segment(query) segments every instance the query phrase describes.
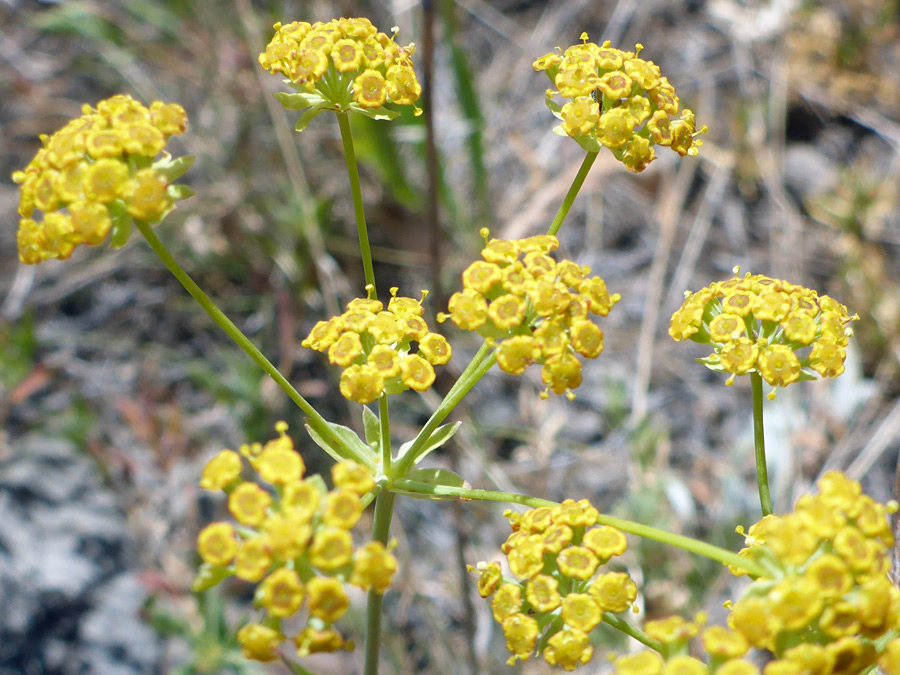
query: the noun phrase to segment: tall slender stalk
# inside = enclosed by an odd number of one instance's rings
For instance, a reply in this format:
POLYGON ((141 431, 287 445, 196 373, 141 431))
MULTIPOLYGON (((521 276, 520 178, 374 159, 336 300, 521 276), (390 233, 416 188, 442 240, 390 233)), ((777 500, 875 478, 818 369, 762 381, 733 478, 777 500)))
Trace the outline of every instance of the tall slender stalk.
MULTIPOLYGON (((764 568, 754 561, 727 550, 702 541, 635 522, 599 513, 596 523, 603 525, 608 525, 625 532, 677 547, 682 549, 743 570, 755 576, 762 576, 766 572, 764 568)), ((428 483, 407 479, 398 479, 393 482, 392 490, 397 493, 420 498, 478 500, 520 504, 533 508, 558 506, 556 502, 526 495, 499 491, 455 487, 428 483)))
POLYGON ((309 424, 319 435, 337 445, 341 444, 324 418, 299 393, 274 366, 199 287, 175 260, 149 224, 136 219, 135 224, 155 253, 186 290, 224 332, 268 375, 309 418, 309 424))
POLYGON ((755 448, 757 482, 760 501, 763 516, 770 515, 773 511, 769 487, 765 449, 763 415, 763 388, 761 375, 754 372, 751 376, 754 438, 755 448))
POLYGON ((372 286, 372 296, 377 297, 371 251, 368 237, 366 220, 363 206, 358 168, 350 127, 348 112, 337 112, 336 114, 339 124, 352 195, 357 229, 366 284, 372 286))
MULTIPOLYGON (((367 600, 367 619, 364 675, 377 675, 378 671, 381 634, 383 594, 370 589, 367 600)), ((385 545, 388 541, 390 525, 392 517, 395 493, 385 490, 380 493, 376 499, 373 527, 373 541, 378 541, 385 545)))
POLYGON ((583 161, 581 166, 548 231, 548 235, 556 235, 561 225, 569 211, 577 195, 585 180, 588 173, 598 154, 597 152, 588 152, 583 161))

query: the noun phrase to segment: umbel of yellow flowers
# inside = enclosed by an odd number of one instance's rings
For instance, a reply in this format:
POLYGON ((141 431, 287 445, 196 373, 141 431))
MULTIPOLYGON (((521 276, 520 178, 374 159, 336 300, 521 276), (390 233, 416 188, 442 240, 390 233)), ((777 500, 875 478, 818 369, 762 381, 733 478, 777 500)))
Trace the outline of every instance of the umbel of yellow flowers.
POLYGON ((848 339, 853 333, 848 324, 858 317, 849 315, 845 306, 826 295, 819 296, 814 290, 762 275, 737 276, 740 268, 736 268, 734 278, 712 284, 694 293, 687 293, 684 302, 671 318, 669 334, 676 341, 690 340, 712 346, 713 354, 699 361, 713 370, 731 373, 727 384, 733 383, 735 376, 756 372, 772 386, 786 386, 796 381, 838 376, 843 372, 848 339))
POLYGON ((51 136, 40 136, 43 146, 24 170, 13 173, 13 181, 20 184, 18 246, 20 262, 34 264, 50 259, 68 259, 78 245, 101 245, 116 223, 131 222, 131 218, 156 223, 173 208, 174 201, 191 194, 185 187, 170 184, 190 166, 189 162, 173 163, 167 155, 155 161, 163 151, 169 138, 185 132, 187 119, 184 109, 176 103, 153 102, 149 108, 127 95, 117 95, 98 103, 95 108, 84 105, 82 116, 71 121, 51 136))
POLYGON ((302 21, 274 25, 276 32, 259 59, 260 65, 271 73, 282 73, 294 88, 311 96, 278 96, 286 107, 311 107, 310 114, 303 121, 304 126, 320 109, 327 108, 342 111, 353 110, 372 116, 371 111, 377 110, 387 114, 383 107, 387 103, 414 107, 417 115, 420 111, 414 106, 422 91, 412 66, 411 57, 415 50, 414 44, 400 46, 395 42, 396 32, 390 36, 377 30, 367 18, 343 18, 324 22, 309 23, 302 21))
POLYGON ((596 152, 605 145, 632 172, 642 172, 655 158, 654 146, 668 147, 681 156, 696 155, 701 144, 695 137, 706 132, 706 127, 696 130, 693 111, 684 108, 678 117, 680 102, 674 88, 653 62, 638 57, 644 46, 637 44, 634 52, 612 48, 609 41, 599 45, 588 41, 588 34, 581 33, 582 43, 570 46, 562 53, 552 52, 537 59, 533 64, 534 71, 545 71, 556 89, 547 89, 546 104, 561 123, 553 130, 558 134, 572 137, 587 150, 596 152), (561 106, 553 100, 557 95, 568 101, 561 106))
POLYGON ((231 575, 250 583, 258 583, 254 601, 262 616, 242 627, 237 636, 246 657, 264 662, 275 659, 281 642, 292 637, 299 656, 350 647, 333 624, 347 612, 350 600, 345 588, 346 583, 383 594, 397 569, 397 561, 387 547, 375 540, 355 549, 352 533, 364 510, 362 499, 376 484, 368 469, 350 461, 333 465, 332 477, 335 487, 329 492, 320 476, 305 477, 305 464, 286 433, 287 425, 281 422, 276 425, 279 437, 264 444, 257 443, 242 445, 238 452, 223 450, 207 463, 199 485, 210 491, 225 491, 229 511, 237 525, 224 521, 208 525, 198 536, 197 549, 205 564, 194 589, 206 588, 231 575), (301 613, 305 618, 306 626, 294 635, 284 621, 301 613), (245 480, 242 475, 247 461, 260 480, 245 480))
POLYGON ((374 401, 384 393, 393 394, 409 389, 423 392, 431 387, 435 379, 434 365, 445 365, 452 356, 451 347, 445 338, 437 333, 431 332, 423 317, 424 311, 421 300, 397 295, 397 287, 391 289, 391 298, 386 309, 381 301, 369 298, 358 298, 348 303, 346 313, 318 322, 301 345, 322 352, 327 352, 330 363, 343 368, 339 389, 345 398, 363 404, 374 401), (418 345, 417 353, 410 353, 413 341, 418 345))
POLYGON ((504 372, 520 376, 532 362, 541 364, 545 398, 549 391, 573 397, 572 391, 582 383, 582 368, 576 354, 592 360, 603 351, 603 331, 591 320, 590 315, 606 316, 620 297, 617 293, 610 296, 603 278, 590 275, 589 269, 569 260, 556 261, 549 254, 560 246, 557 238, 548 234, 515 240, 488 239, 489 232, 484 228, 485 246, 482 251, 482 260, 473 262, 462 274, 463 290, 453 294, 449 301, 449 313, 438 315, 438 322, 450 319, 462 330, 476 331, 490 343, 498 345, 497 362, 504 372))

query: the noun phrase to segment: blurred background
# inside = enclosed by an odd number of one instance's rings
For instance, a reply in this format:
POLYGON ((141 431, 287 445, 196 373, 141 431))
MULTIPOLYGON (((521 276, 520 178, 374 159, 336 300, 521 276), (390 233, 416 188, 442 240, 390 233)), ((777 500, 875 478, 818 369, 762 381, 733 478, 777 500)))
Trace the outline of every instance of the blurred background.
MULTIPOLYGON (((430 114, 387 122, 353 121, 379 286, 413 296, 430 288, 430 321, 459 283, 459 272, 478 255, 481 226, 506 239, 545 232, 584 155, 576 143, 551 133, 555 121, 542 102, 548 80, 530 67, 536 57, 577 42, 581 32, 629 50, 639 41, 709 132, 697 159, 666 152, 637 177, 602 152, 561 231, 561 254, 588 266, 624 298, 603 322, 607 351, 588 365, 575 401, 540 399, 539 368, 519 379, 492 372, 454 414, 467 422, 451 446, 432 456, 433 465, 453 467, 474 484, 551 498, 588 498, 602 511, 738 548, 734 527, 757 519, 748 381, 725 389, 724 377, 692 362, 705 350, 667 337, 668 320, 686 291, 730 276, 735 265, 828 292, 860 315, 843 377, 791 386, 764 407, 775 510, 784 510, 827 469, 844 469, 878 500, 891 499, 900 440, 900 2, 884 0, 806 2, 734 0, 481 0, 286 2, 263 0, 0 1, 0 661, 0 674, 284 673, 283 667, 242 664, 232 634, 252 613, 250 587, 234 582, 197 598, 190 593, 196 532, 225 513, 221 499, 196 486, 203 464, 219 449, 272 437, 275 420, 286 419, 311 471, 327 471, 329 465, 304 433, 302 415, 208 319, 137 236, 122 250, 79 248, 70 261, 20 266, 15 251, 17 192, 9 177, 80 107, 119 92, 183 104, 191 124, 173 151, 198 157, 184 181, 197 190, 157 231, 189 273, 330 420, 358 427, 358 407, 337 396, 336 373, 298 343, 315 323, 364 291, 338 126, 330 116, 319 116, 301 136, 292 132, 297 114, 283 111, 271 95, 285 85, 256 65, 275 22, 366 15, 383 31, 398 25, 402 44, 414 40, 420 80, 433 71, 430 114)), ((384 673, 545 673, 541 661, 508 668, 502 636, 463 565, 497 558, 508 529, 501 505, 401 501, 394 528, 402 571, 386 602, 384 673)), ((633 537, 622 564, 639 584, 641 613, 650 618, 705 609, 717 620, 741 585, 714 563, 633 537)), ((409 440, 440 399, 436 392, 393 399, 395 443, 409 440)), ((305 662, 316 673, 358 673, 359 650, 305 662)), ((446 323, 455 356, 448 370, 459 373, 478 344, 446 323)), ((360 595, 342 624, 347 635, 362 642, 365 600, 360 595)), ((599 634, 591 672, 605 672, 604 649, 634 649, 612 635, 599 634)))

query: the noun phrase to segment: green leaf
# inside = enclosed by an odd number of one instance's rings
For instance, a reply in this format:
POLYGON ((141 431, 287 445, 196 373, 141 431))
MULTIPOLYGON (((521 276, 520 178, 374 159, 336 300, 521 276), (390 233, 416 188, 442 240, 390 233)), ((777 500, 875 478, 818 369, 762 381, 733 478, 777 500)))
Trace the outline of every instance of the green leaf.
POLYGON ((318 92, 295 92, 291 93, 283 92, 277 92, 273 95, 280 102, 284 108, 291 110, 299 110, 310 107, 319 106, 327 102, 318 92))
POLYGON ((120 248, 127 244, 131 234, 133 225, 131 217, 127 212, 124 205, 120 200, 109 204, 108 207, 112 222, 112 232, 110 240, 110 248, 116 249, 120 248))
POLYGON ((162 158, 153 163, 152 168, 158 173, 164 175, 170 184, 186 173, 191 167, 195 160, 195 156, 184 156, 173 159, 169 153, 164 153, 162 158))
POLYGON ((178 184, 176 185, 168 185, 167 192, 168 196, 175 201, 186 199, 196 194, 195 190, 184 184, 178 184))
POLYGON ((589 136, 579 136, 577 137, 573 137, 576 142, 585 150, 589 152, 600 152, 603 146, 595 137, 589 136))
POLYGON ((471 486, 467 481, 456 473, 448 469, 438 468, 430 468, 428 469, 413 469, 407 476, 408 479, 415 481, 436 485, 458 488, 470 488, 471 486))
POLYGON ((376 108, 364 108, 355 103, 350 105, 350 109, 366 117, 376 120, 391 120, 395 119, 400 115, 399 111, 392 110, 388 109, 383 106, 376 108))
MULTIPOLYGON (((430 453, 444 444, 455 434, 462 422, 456 422, 443 425, 437 428, 423 445, 416 458, 415 463, 419 462, 430 453)), ((400 457, 404 456, 413 444, 414 440, 401 445, 399 452, 400 457)))
POLYGON ((326 109, 327 109, 327 104, 322 103, 309 108, 301 116, 295 126, 295 131, 300 132, 304 131, 311 121, 313 119, 326 109))
POLYGON ((552 113, 557 117, 561 118, 561 106, 557 103, 551 99, 545 97, 545 104, 552 113))
POLYGON ((203 563, 198 572, 191 585, 191 591, 195 593, 199 593, 217 585, 227 578, 233 575, 232 571, 225 567, 218 566, 214 566, 208 563, 203 563))
POLYGON ((306 428, 312 440, 337 461, 351 460, 365 465, 374 470, 375 464, 373 450, 350 428, 330 422, 326 422, 338 441, 333 443, 323 438, 307 423, 306 428))
POLYGON ((381 440, 381 426, 378 417, 368 406, 363 406, 363 422, 365 433, 366 441, 372 449, 376 452, 380 450, 381 440))

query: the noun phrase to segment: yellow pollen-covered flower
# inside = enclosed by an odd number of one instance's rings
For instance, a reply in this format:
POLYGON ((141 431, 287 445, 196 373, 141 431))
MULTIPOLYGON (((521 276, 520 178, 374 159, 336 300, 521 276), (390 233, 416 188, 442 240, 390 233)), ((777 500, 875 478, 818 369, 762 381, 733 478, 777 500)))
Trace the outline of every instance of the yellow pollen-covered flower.
POLYGON ((250 623, 243 626, 237 633, 236 637, 246 658, 262 662, 267 662, 278 658, 277 648, 283 638, 278 631, 268 626, 254 623, 250 623))
POLYGON ((267 536, 263 535, 252 537, 241 542, 235 558, 235 576, 244 580, 254 582, 259 581, 265 574, 271 566, 273 561, 269 549, 267 536))
POLYGON ((528 580, 526 587, 526 598, 535 610, 542 613, 551 612, 560 606, 562 599, 558 589, 559 583, 556 579, 548 575, 540 574, 528 580))
POLYGON ((580 546, 572 546, 562 550, 557 557, 556 561, 561 573, 569 577, 585 580, 590 579, 596 570, 599 563, 597 556, 588 548, 580 546))
POLYGON ((357 492, 345 489, 339 488, 327 494, 321 521, 327 525, 349 530, 353 528, 361 517, 364 508, 357 492))
POLYGON ((229 564, 237 553, 238 545, 234 528, 228 523, 219 522, 211 524, 202 530, 198 536, 197 546, 198 552, 205 562, 217 566, 224 566, 229 564))
POLYGON ((502 626, 507 648, 514 655, 508 660, 507 665, 511 665, 517 660, 528 660, 533 652, 540 631, 537 621, 532 617, 519 613, 515 613, 503 620, 502 626))
POLYGON ((583 96, 576 98, 563 106, 561 110, 562 127, 568 135, 574 137, 587 135, 596 129, 600 116, 598 103, 589 96, 583 96))
POLYGON ((260 603, 274 616, 282 618, 290 616, 298 610, 304 598, 304 586, 295 570, 286 568, 279 568, 264 579, 260 587, 260 603))
POLYGON ((431 364, 419 355, 406 355, 401 361, 401 379, 404 384, 415 391, 423 392, 430 388, 435 379, 435 373, 431 364))
POLYGON ((616 528, 609 526, 600 526, 589 529, 585 533, 583 539, 583 545, 590 550, 602 560, 607 560, 612 557, 621 555, 625 552, 627 545, 627 540, 625 534, 616 528))
POLYGON ((362 404, 369 403, 381 396, 384 390, 384 380, 380 372, 374 367, 370 365, 357 365, 351 366, 343 371, 340 382, 340 391, 345 398, 362 404))
POLYGON ((663 662, 660 656, 655 652, 645 650, 632 655, 622 656, 616 659, 614 663, 615 671, 616 675, 660 675, 663 671, 663 662))
POLYGON ((340 527, 326 526, 319 529, 314 536, 308 552, 309 560, 315 567, 327 571, 332 571, 347 565, 351 561, 353 549, 352 544, 352 536, 348 530, 340 527))
POLYGON ((494 596, 491 604, 493 617, 498 623, 502 623, 507 618, 520 612, 522 605, 521 587, 519 585, 510 583, 502 583, 494 596))
POLYGON ((333 466, 331 472, 333 481, 336 487, 354 492, 361 497, 375 488, 375 480, 368 468, 355 462, 349 461, 342 461, 333 466))
POLYGON ((553 635, 548 641, 544 651, 544 656, 549 665, 557 665, 568 671, 574 670, 578 666, 589 662, 593 654, 593 647, 590 645, 588 635, 584 632, 575 628, 568 628, 560 631, 553 635))
POLYGON ((396 559, 381 542, 371 541, 362 547, 355 555, 350 582, 366 590, 374 590, 380 593, 384 593, 390 585, 398 566, 396 559))
POLYGON ((285 561, 295 559, 305 551, 313 532, 308 520, 301 514, 289 510, 284 512, 270 515, 263 524, 263 530, 268 536, 269 547, 273 557, 285 561))
POLYGON ((311 626, 307 626, 295 636, 294 641, 297 648, 297 654, 302 658, 317 653, 329 653, 334 652, 346 646, 345 640, 338 631, 333 628, 321 629, 317 629, 311 626))
POLYGON ((229 510, 239 523, 251 526, 260 526, 266 518, 267 511, 271 504, 271 496, 256 483, 246 482, 236 487, 229 495, 228 504, 229 510))
POLYGON ((125 190, 126 211, 136 219, 152 222, 159 220, 172 204, 167 192, 168 183, 165 177, 149 167, 138 171, 125 190))
POLYGON ((344 615, 349 607, 349 599, 342 583, 335 577, 315 577, 309 581, 307 585, 308 603, 310 615, 328 623, 332 623, 344 615))
POLYGON ((580 593, 568 593, 562 603, 561 616, 566 625, 584 632, 588 633, 602 621, 602 611, 596 600, 591 595, 580 593))
POLYGON ((199 485, 204 489, 214 491, 224 489, 240 478, 242 463, 240 455, 232 450, 222 450, 205 465, 199 485))

